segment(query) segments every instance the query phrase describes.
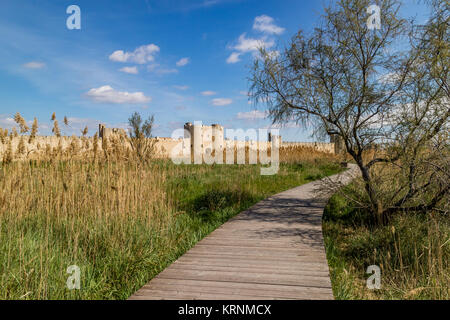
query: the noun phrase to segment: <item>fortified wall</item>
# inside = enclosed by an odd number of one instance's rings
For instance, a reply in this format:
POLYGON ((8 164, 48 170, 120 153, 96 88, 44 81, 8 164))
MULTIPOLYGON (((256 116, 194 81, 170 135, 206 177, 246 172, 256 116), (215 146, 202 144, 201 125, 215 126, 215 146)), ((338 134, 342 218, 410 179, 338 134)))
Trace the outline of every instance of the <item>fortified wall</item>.
MULTIPOLYGON (((53 136, 37 136, 31 139, 26 135, 14 137, 9 136, 0 138, 0 161, 2 160, 4 155, 10 147, 14 155, 14 159, 20 159, 35 158, 46 153, 48 155, 52 152, 58 149, 62 151, 70 151, 73 153, 83 153, 81 152, 94 149, 95 138, 91 137, 86 137, 64 136, 59 137, 53 136)), ((102 144, 102 140, 97 138, 97 149, 101 151, 102 144)))
POLYGON ((126 135, 126 131, 124 129, 120 128, 108 128, 103 124, 99 124, 99 128, 98 135, 101 139, 102 138, 104 137, 109 139, 113 137, 114 136, 118 136, 122 135, 124 136, 126 135))
MULTIPOLYGON (((225 138, 224 129, 223 127, 217 124, 207 125, 197 125, 189 122, 184 125, 185 132, 190 134, 189 136, 185 135, 185 139, 190 137, 190 146, 192 154, 202 154, 209 149, 219 150, 225 148, 228 141, 232 142, 232 140, 225 138)), ((312 148, 318 151, 334 154, 338 154, 344 152, 344 146, 341 139, 336 136, 330 136, 330 143, 324 142, 288 142, 282 141, 282 137, 278 135, 272 135, 269 132, 267 141, 259 141, 256 137, 246 137, 249 139, 243 140, 235 139, 235 144, 255 150, 265 150, 270 146, 273 140, 278 140, 278 146, 283 147, 301 147, 312 148)))
MULTIPOLYGON (((344 148, 342 141, 335 136, 330 137, 330 143, 318 142, 284 142, 279 135, 268 135, 267 141, 259 141, 256 136, 246 136, 243 140, 241 135, 250 133, 236 130, 234 137, 226 138, 224 128, 216 123, 211 125, 193 124, 189 122, 184 125, 184 136, 177 139, 161 137, 152 138, 154 143, 156 157, 167 158, 173 156, 181 156, 187 152, 191 155, 192 161, 202 161, 207 156, 215 156, 217 150, 237 150, 266 151, 276 139, 276 145, 282 147, 305 147, 332 154, 337 154, 343 152, 344 148)), ((108 128, 100 123, 97 140, 92 137, 44 136, 37 136, 32 139, 28 136, 2 137, 0 141, 0 161, 9 147, 13 151, 15 159, 24 159, 50 152, 55 149, 66 150, 77 153, 94 149, 94 144, 97 144, 96 149, 100 151, 111 141, 118 141, 128 147, 126 130, 118 128, 108 128), (106 138, 107 143, 103 143, 106 138)))
POLYGON ((211 126, 199 124, 193 124, 189 122, 184 125, 185 133, 184 139, 188 145, 192 159, 196 163, 201 163, 205 157, 214 157, 217 163, 222 163, 223 159, 217 156, 224 151, 228 154, 230 154, 236 150, 244 153, 245 157, 245 149, 250 153, 256 154, 257 151, 267 151, 273 140, 277 140, 277 146, 281 146, 281 136, 275 136, 269 135, 268 141, 259 141, 256 135, 256 131, 252 133, 251 131, 235 130, 229 132, 231 137, 225 137, 224 128, 218 124, 212 124, 211 126))

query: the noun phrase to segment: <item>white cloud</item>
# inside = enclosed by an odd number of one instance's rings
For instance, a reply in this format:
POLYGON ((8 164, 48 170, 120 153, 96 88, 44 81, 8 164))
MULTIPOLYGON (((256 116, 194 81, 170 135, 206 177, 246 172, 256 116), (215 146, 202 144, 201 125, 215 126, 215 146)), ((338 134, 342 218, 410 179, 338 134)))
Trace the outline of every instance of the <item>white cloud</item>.
POLYGON ((29 62, 23 65, 25 68, 34 69, 40 69, 44 67, 45 67, 45 63, 33 61, 31 62, 29 62))
POLYGON ((252 111, 246 112, 239 112, 236 117, 237 119, 246 120, 263 119, 267 117, 267 111, 253 110, 252 111))
POLYGON ((107 85, 97 88, 92 88, 87 92, 87 96, 97 102, 115 103, 120 104, 125 104, 146 103, 151 101, 151 97, 147 97, 141 92, 133 92, 135 93, 123 92, 114 90, 111 86, 107 85))
POLYGON ((181 90, 187 90, 189 87, 190 86, 184 85, 174 85, 175 88, 181 90))
POLYGON ((2 115, 0 115, 0 127, 3 128, 8 129, 12 129, 12 127, 16 126, 14 119, 8 116, 2 115))
POLYGON ((226 98, 216 98, 211 101, 211 103, 215 106, 225 106, 231 104, 233 102, 232 99, 226 98))
POLYGON ((271 124, 263 127, 263 129, 279 129, 288 128, 286 129, 293 128, 304 128, 301 124, 297 124, 295 121, 292 121, 281 124, 277 123, 275 124, 271 124))
POLYGON ((239 36, 237 44, 229 47, 235 51, 226 59, 227 63, 235 63, 240 61, 240 56, 245 53, 251 52, 256 55, 258 51, 261 47, 267 49, 274 46, 274 41, 270 39, 269 40, 265 37, 259 39, 251 38, 247 38, 245 32, 239 36))
MULTIPOLYGON (((250 52, 252 53, 254 57, 258 57, 258 52, 261 47, 267 50, 275 45, 274 38, 269 36, 278 35, 283 33, 285 29, 276 25, 273 18, 269 16, 265 15, 257 16, 254 20, 253 29, 264 34, 261 38, 247 38, 245 33, 240 35, 236 44, 228 47, 234 51, 231 54, 226 60, 227 63, 231 64, 239 62, 241 55, 250 52)), ((279 51, 268 52, 273 59, 279 55, 279 51)))
POLYGON ((230 64, 239 62, 241 60, 239 59, 240 53, 236 52, 234 52, 227 58, 226 62, 230 64))
POLYGON ((153 64, 149 64, 147 67, 147 70, 150 72, 152 72, 156 70, 156 69, 160 67, 160 65, 156 63, 151 63, 153 64))
POLYGON ((155 71, 158 74, 167 74, 178 73, 178 70, 174 68, 160 68, 155 71))
POLYGON ((181 67, 187 65, 190 61, 190 59, 186 57, 184 58, 183 58, 176 62, 176 66, 181 67))
POLYGON ((255 30, 265 33, 270 34, 274 34, 278 35, 284 32, 285 29, 274 24, 274 20, 272 17, 265 15, 260 15, 262 16, 257 16, 254 21, 253 28, 255 30))
POLYGON ((134 74, 138 74, 138 70, 136 66, 132 67, 124 67, 118 70, 125 73, 134 74))
POLYGON ((154 73, 162 75, 166 74, 177 73, 178 71, 177 69, 173 68, 164 68, 162 67, 158 64, 154 63, 147 66, 147 70, 150 72, 154 72, 154 73))
POLYGON ((204 96, 212 96, 216 94, 216 92, 212 91, 204 91, 200 93, 204 96))
POLYGON ((122 50, 118 50, 112 53, 109 57, 110 61, 121 62, 132 62, 140 64, 145 64, 145 63, 154 61, 154 55, 161 50, 157 45, 153 44, 144 45, 137 48, 132 52, 125 52, 122 50))
POLYGON ((241 52, 246 53, 244 52, 258 51, 260 47, 265 48, 269 48, 273 46, 274 45, 274 41, 272 40, 268 40, 264 37, 260 39, 248 38, 246 38, 246 33, 244 33, 239 37, 238 42, 233 48, 238 51, 241 52))

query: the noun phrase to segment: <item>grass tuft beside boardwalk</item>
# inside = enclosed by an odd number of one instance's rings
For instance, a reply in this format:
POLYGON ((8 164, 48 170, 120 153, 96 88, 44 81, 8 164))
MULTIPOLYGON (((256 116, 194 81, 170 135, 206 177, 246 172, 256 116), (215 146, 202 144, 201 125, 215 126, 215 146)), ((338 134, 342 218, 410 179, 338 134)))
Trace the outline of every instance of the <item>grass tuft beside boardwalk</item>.
POLYGON ((323 230, 325 245, 334 295, 336 299, 450 299, 450 223, 447 216, 430 212, 424 213, 399 213, 385 226, 375 226, 366 212, 351 207, 345 198, 336 194, 330 200, 324 212, 323 221, 323 230), (381 290, 368 290, 366 281, 370 274, 364 274, 369 265, 378 265, 381 270, 381 290))
POLYGON ((259 165, 217 165, 211 166, 175 165, 168 161, 155 161, 146 165, 130 162, 105 162, 69 160, 65 161, 20 161, 0 166, 0 299, 125 299, 185 252, 201 239, 233 216, 268 196, 337 172, 341 170, 338 165, 329 161, 306 161, 281 165, 279 174, 272 176, 261 176, 259 165), (67 290, 66 283, 68 278, 67 267, 75 264, 81 268, 81 290, 67 290))

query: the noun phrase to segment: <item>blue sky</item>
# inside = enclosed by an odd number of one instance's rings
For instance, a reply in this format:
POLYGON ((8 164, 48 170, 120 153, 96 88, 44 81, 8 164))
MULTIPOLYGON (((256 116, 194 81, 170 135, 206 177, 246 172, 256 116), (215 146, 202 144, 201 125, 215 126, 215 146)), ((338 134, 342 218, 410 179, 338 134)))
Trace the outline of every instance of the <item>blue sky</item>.
MULTIPOLYGON (((70 127, 62 129, 65 134, 79 134, 79 129, 87 125, 92 135, 100 121, 110 126, 124 127, 130 114, 136 110, 145 117, 154 113, 157 125, 154 134, 160 136, 170 136, 173 130, 181 127, 186 122, 201 121, 206 124, 219 123, 228 128, 264 128, 271 122, 263 118, 265 105, 254 106, 248 103, 247 95, 249 70, 254 58, 255 44, 263 43, 272 50, 281 49, 299 29, 312 30, 327 1, 299 0, 268 1, 262 0, 168 0, 164 1, 142 0, 115 1, 97 0, 93 1, 79 0, 1 0, 0 6, 0 127, 11 127, 13 114, 18 111, 29 121, 38 117, 41 134, 50 134, 50 116, 54 111, 61 122, 64 116, 69 117, 70 127), (66 8, 74 3, 81 8, 81 30, 68 30, 66 8)), ((301 128, 284 128, 281 132, 285 141, 311 141, 308 130, 301 128)), ((408 15, 423 14, 423 9, 412 1, 405 1, 404 13, 408 15)))

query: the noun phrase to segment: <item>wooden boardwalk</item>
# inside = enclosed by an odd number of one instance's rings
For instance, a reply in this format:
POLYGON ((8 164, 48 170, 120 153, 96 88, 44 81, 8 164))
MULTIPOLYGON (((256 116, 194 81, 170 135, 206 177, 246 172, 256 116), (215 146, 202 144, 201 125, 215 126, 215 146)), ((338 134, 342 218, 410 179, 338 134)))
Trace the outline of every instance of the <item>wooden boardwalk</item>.
MULTIPOLYGON (((312 182, 278 194, 260 202, 233 218, 211 233, 129 298, 133 300, 152 299, 178 299, 189 300, 193 299, 216 300, 323 299, 333 299, 328 266, 324 248, 322 233, 322 214, 328 196, 317 197, 320 182, 312 182)), ((330 178, 345 183, 351 180, 356 168, 352 167, 342 174, 330 178)))

